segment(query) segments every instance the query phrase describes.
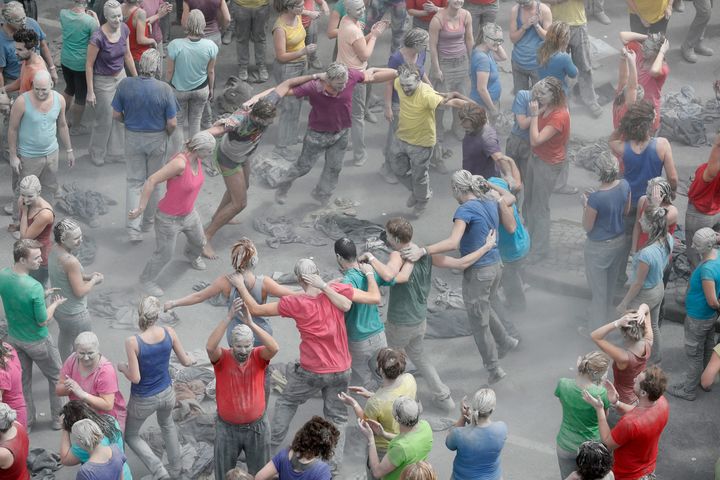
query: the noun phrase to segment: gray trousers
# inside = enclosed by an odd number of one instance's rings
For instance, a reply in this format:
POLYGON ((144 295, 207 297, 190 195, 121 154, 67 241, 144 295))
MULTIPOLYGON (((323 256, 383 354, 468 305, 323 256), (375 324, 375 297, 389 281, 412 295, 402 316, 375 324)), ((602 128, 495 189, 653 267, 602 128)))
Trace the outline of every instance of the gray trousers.
POLYGON ((127 76, 122 69, 116 76, 94 75, 93 80, 94 91, 96 98, 96 105, 93 109, 95 116, 89 144, 89 155, 94 163, 104 163, 106 155, 119 156, 124 155, 124 140, 125 130, 121 123, 112 117, 113 110, 111 103, 116 91, 117 85, 127 76))
POLYGON ((175 95, 180 107, 177 114, 177 127, 171 135, 169 153, 173 155, 181 151, 186 140, 191 138, 201 130, 201 122, 205 108, 208 103, 209 93, 209 87, 207 86, 198 90, 188 91, 182 91, 174 90, 175 95), (188 135, 186 137, 184 131, 187 124, 188 135))
POLYGON ((433 147, 427 147, 412 145, 395 137, 391 148, 390 163, 390 167, 392 171, 396 176, 399 182, 411 191, 418 206, 423 206, 427 204, 432 194, 429 183, 429 166, 433 151, 433 147))
POLYGON ((556 450, 559 468, 560 470, 560 479, 564 480, 573 472, 577 469, 576 456, 577 458, 577 452, 570 452, 563 449, 559 446, 556 446, 556 450))
POLYGON ((338 470, 342 463, 345 440, 345 432, 347 421, 347 407, 338 397, 339 392, 347 392, 351 375, 350 369, 343 372, 320 374, 307 371, 298 364, 289 366, 286 372, 287 382, 282 394, 276 401, 271 426, 271 444, 274 452, 282 444, 287 434, 291 422, 298 408, 319 391, 322 395, 323 401, 323 415, 325 419, 330 421, 340 430, 340 436, 333 456, 330 462, 334 470, 338 470))
POLYGON ((78 335, 85 331, 92 331, 92 324, 89 312, 86 308, 83 312, 68 315, 55 311, 54 318, 58 325, 59 330, 58 341, 58 347, 61 358, 63 362, 70 356, 74 349, 74 342, 78 335))
POLYGON ((368 7, 368 11, 366 27, 366 31, 385 16, 388 11, 390 12, 391 43, 390 50, 391 54, 398 50, 402 44, 405 32, 405 24, 407 16, 406 6, 404 1, 390 0, 373 0, 368 7))
POLYGON ((605 0, 585 0, 585 10, 588 15, 593 15, 599 13, 604 12, 604 8, 605 0))
MULTIPOLYGON (((276 143, 276 147, 280 149, 286 148, 295 144, 297 140, 298 130, 302 100, 291 95, 287 95, 278 103, 278 137, 276 143)), ((273 67, 273 77, 277 84, 279 84, 286 80, 303 75, 306 69, 306 61, 286 63, 280 63, 276 61, 273 67)))
POLYGON ((557 179, 563 169, 562 164, 550 165, 533 154, 530 159, 526 184, 524 207, 525 216, 532 243, 532 251, 534 255, 545 255, 549 253, 551 220, 550 201, 557 179))
POLYGON ((271 458, 270 434, 269 423, 264 413, 261 418, 249 424, 231 424, 224 421, 218 416, 216 420, 214 451, 215 463, 215 479, 224 479, 227 472, 235 468, 240 453, 244 451, 248 470, 251 475, 257 474, 271 458))
MULTIPOLYGON (((440 92, 451 92, 456 91, 463 95, 467 95, 469 79, 469 65, 467 56, 455 58, 439 58, 439 66, 443 76, 442 82, 437 78, 432 78, 433 87, 440 92)), ((445 108, 441 106, 435 111, 437 143, 442 143, 444 140, 444 134, 445 130, 443 121, 445 108)), ((451 127, 454 131, 461 128, 457 109, 451 109, 452 121, 451 127)))
POLYGON ((720 212, 713 215, 704 214, 700 212, 690 203, 688 203, 685 218, 685 235, 687 247, 686 253, 691 265, 693 269, 700 263, 701 257, 697 251, 691 246, 694 234, 700 229, 706 227, 713 228, 715 225, 720 224, 720 212))
MULTIPOLYGON (((59 188, 57 176, 59 159, 59 151, 56 150, 48 155, 39 157, 27 157, 18 155, 20 162, 20 175, 17 175, 13 169, 11 179, 16 202, 19 197, 19 192, 18 187, 20 180, 25 177, 31 175, 37 176, 40 182, 42 191, 52 205, 54 202, 54 197, 59 188)), ((13 208, 17 209, 16 204, 13 208)))
POLYGON ((28 426, 32 426, 36 417, 36 410, 33 398, 32 387, 33 363, 35 363, 48 381, 48 389, 51 414, 53 419, 59 418, 64 401, 55 394, 55 387, 59 379, 60 370, 62 365, 59 352, 50 334, 46 339, 35 342, 24 342, 8 336, 8 342, 16 349, 22 368, 22 387, 27 409, 28 426))
POLYGON ((525 217, 524 200, 528 187, 527 176, 529 161, 532 154, 529 139, 525 139, 517 135, 509 133, 506 143, 506 155, 514 160, 520 172, 523 188, 515 194, 517 199, 516 204, 521 214, 525 217))
POLYGON ((650 310, 652 331, 654 339, 650 357, 647 362, 651 364, 656 364, 660 363, 662 359, 661 350, 661 341, 658 321, 659 317, 661 304, 664 296, 664 285, 661 279, 653 288, 640 290, 637 296, 632 300, 628 306, 631 309, 636 309, 643 303, 647 304, 650 310))
POLYGON ((287 192, 295 180, 309 173, 324 152, 325 161, 323 169, 314 191, 314 195, 321 198, 329 198, 335 190, 343 164, 343 160, 350 135, 350 130, 346 129, 339 132, 320 132, 308 129, 303 140, 303 146, 300 156, 295 164, 291 165, 286 175, 287 180, 278 185, 278 189, 287 192))
POLYGON ((363 162, 366 157, 366 149, 364 136, 364 132, 366 108, 366 96, 367 86, 363 83, 358 83, 354 86, 352 98, 352 120, 351 133, 353 156, 353 161, 357 163, 363 162))
POLYGON ((171 260, 175 249, 178 235, 182 233, 186 235, 187 243, 184 253, 185 257, 191 262, 200 256, 206 241, 202 222, 195 208, 190 214, 182 216, 174 216, 168 215, 158 210, 155 217, 156 246, 152 256, 146 265, 140 277, 141 282, 148 282, 155 281, 163 269, 171 260))
POLYGON ((348 341, 348 346, 352 359, 352 371, 351 384, 363 386, 370 391, 376 391, 380 382, 375 372, 377 365, 377 352, 381 349, 387 347, 386 333, 382 331, 364 340, 356 342, 348 341))
POLYGON ((516 94, 521 90, 530 90, 535 83, 539 80, 537 70, 526 70, 513 61, 511 61, 513 81, 513 93, 516 94))
POLYGON ((710 360, 715 344, 715 325, 717 317, 704 320, 697 320, 690 317, 686 316, 684 324, 685 337, 684 342, 685 351, 688 359, 688 368, 686 372, 686 378, 682 388, 688 393, 695 394, 699 382, 703 371, 710 360))
POLYGON ((498 2, 497 0, 489 4, 478 4, 468 3, 464 5, 464 8, 470 12, 472 17, 473 33, 476 36, 480 32, 479 27, 484 25, 487 23, 495 23, 498 11, 498 2))
MULTIPOLYGON (((166 163, 169 139, 166 131, 154 132, 134 132, 126 129, 125 139, 126 175, 127 186, 126 191, 126 212, 135 209, 139 206, 140 198, 145 181, 166 163)), ((157 204, 162 194, 162 189, 156 187, 149 200, 143 215, 135 219, 126 219, 126 226, 129 231, 141 232, 141 224, 150 224, 155 215, 157 204)))
POLYGON ((126 443, 140 459, 152 474, 154 478, 158 478, 168 473, 165 469, 161 460, 153 452, 149 445, 140 436, 140 430, 145 421, 155 412, 161 431, 170 469, 170 475, 173 479, 178 477, 182 467, 180 446, 177 429, 172 416, 172 412, 176 401, 172 385, 163 391, 155 395, 147 397, 142 397, 131 395, 127 405, 127 416, 125 432, 126 443))
POLYGON ((690 26, 685 40, 682 47, 689 49, 699 45, 703 38, 704 38, 705 30, 709 22, 711 15, 713 3, 712 0, 692 0, 696 11, 695 16, 690 26))
POLYGON ((395 132, 397 129, 399 119, 399 115, 400 107, 398 102, 394 102, 391 104, 391 108, 393 115, 393 119, 390 123, 388 133, 386 137, 386 142, 383 150, 384 160, 383 168, 390 172, 391 170, 390 165, 391 161, 390 158, 392 150, 392 145, 395 138, 395 132))
POLYGON ((623 252, 625 241, 624 233, 612 239, 603 241, 586 240, 584 249, 585 271, 588 285, 592 295, 587 322, 588 329, 592 331, 607 323, 614 312, 614 302, 618 273, 623 265, 623 252))
POLYGON ((234 37, 236 41, 238 64, 242 67, 247 67, 249 63, 250 45, 251 40, 254 46, 255 65, 265 64, 266 36, 266 29, 270 13, 270 4, 257 8, 246 8, 241 6, 234 2, 230 2, 229 5, 234 26, 234 37))
POLYGON ((526 299, 523 286, 524 286, 523 276, 524 270, 525 258, 510 262, 504 262, 500 285, 503 289, 506 298, 508 302, 508 310, 516 312, 524 312, 526 309, 526 299))
POLYGON ((594 89, 592 72, 591 51, 589 36, 587 29, 587 24, 576 26, 570 26, 570 38, 568 47, 573 61, 579 71, 578 80, 578 86, 581 99, 584 104, 588 106, 597 104, 597 97, 594 89))

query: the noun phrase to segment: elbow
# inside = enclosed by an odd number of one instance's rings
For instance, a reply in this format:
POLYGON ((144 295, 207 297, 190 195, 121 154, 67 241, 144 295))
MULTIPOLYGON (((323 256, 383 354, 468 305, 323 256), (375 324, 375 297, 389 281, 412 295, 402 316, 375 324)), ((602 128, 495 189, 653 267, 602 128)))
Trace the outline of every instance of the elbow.
POLYGON ((379 289, 372 297, 370 300, 371 300, 370 304, 379 305, 381 302, 382 297, 379 291, 379 289))
POLYGON ((342 312, 346 313, 351 310, 352 305, 352 301, 348 300, 343 302, 339 308, 342 312))

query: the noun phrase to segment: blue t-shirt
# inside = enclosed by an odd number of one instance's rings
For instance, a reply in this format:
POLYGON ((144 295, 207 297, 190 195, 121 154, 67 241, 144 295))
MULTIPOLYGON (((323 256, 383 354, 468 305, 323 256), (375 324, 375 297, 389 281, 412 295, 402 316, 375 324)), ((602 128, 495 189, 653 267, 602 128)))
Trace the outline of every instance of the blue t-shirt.
POLYGON ((179 91, 185 92, 197 89, 208 82, 208 65, 211 60, 216 58, 219 50, 216 44, 211 40, 204 38, 196 40, 191 40, 187 38, 180 38, 171 41, 168 46, 168 56, 174 61, 174 69, 171 84, 179 91))
MULTIPOLYGON (((13 37, 7 35, 3 29, 0 29, 0 66, 3 70, 3 75, 5 79, 14 80, 19 78, 21 66, 15 52, 15 43, 13 37)), ((46 36, 37 22, 33 19, 28 17, 26 20, 25 28, 34 30, 38 35, 39 42, 45 40, 46 36)), ((39 54, 39 46, 34 50, 39 54)))
MULTIPOLYGON (((466 228, 460 242, 460 254, 464 256, 473 252, 485 245, 488 233, 493 229, 497 230, 499 225, 499 217, 498 206, 495 201, 474 199, 467 201, 458 207, 454 215, 453 220, 461 220, 466 223, 466 228)), ((496 245, 469 268, 477 268, 492 265, 500 261, 500 254, 496 245)))
POLYGON ((555 52, 544 66, 539 66, 538 71, 538 77, 541 79, 551 76, 561 81, 566 95, 569 93, 569 88, 567 82, 567 77, 576 78, 578 71, 577 67, 574 64, 570 55, 565 52, 555 52))
MULTIPOLYGON (((529 253, 531 246, 531 239, 527 230, 524 226, 516 205, 513 205, 513 213, 516 224, 516 228, 514 233, 509 233, 501 223, 499 224, 498 241, 498 247, 502 261, 507 263, 511 263, 522 259, 529 253)), ((496 177, 490 177, 488 181, 509 191, 509 186, 504 179, 496 177)))
POLYGON ((674 242, 672 235, 667 235, 669 248, 669 252, 661 242, 656 242, 642 249, 633 256, 632 263, 632 274, 630 282, 634 283, 637 272, 638 263, 643 262, 649 266, 649 271, 643 284, 642 289, 647 289, 652 288, 662 281, 663 273, 664 269, 668 262, 670 253, 672 250, 674 242))
MULTIPOLYGON (((399 50, 391 55, 388 62, 388 68, 396 69, 405 62, 404 58, 399 50)), ((416 61, 416 65, 420 73, 420 78, 424 77, 425 71, 425 66, 427 50, 423 50, 418 53, 418 57, 416 61)), ((399 98, 397 93, 393 87, 392 98, 392 103, 397 105, 399 102, 399 98)))
POLYGON ((624 234, 624 210, 630 194, 630 188, 629 183, 622 178, 615 187, 607 190, 599 190, 591 193, 588 198, 588 206, 597 211, 597 214, 593 228, 587 235, 588 239, 595 241, 603 241, 615 238, 620 235, 624 234))
POLYGON ((77 473, 76 480, 116 480, 120 478, 122 472, 124 478, 124 467, 127 463, 127 459, 124 453, 120 451, 116 445, 110 446, 112 452, 112 456, 107 462, 101 463, 87 462, 82 465, 77 473))
MULTIPOLYGON (((75 444, 71 444, 71 453, 83 464, 89 460, 90 454, 79 446, 75 444)), ((111 442, 107 437, 103 437, 101 444, 105 446, 110 446, 115 445, 120 452, 124 453, 124 443, 122 437, 122 433, 120 433, 115 442, 111 442)), ((128 464, 126 461, 123 467, 124 480, 132 480, 132 475, 128 464)), ((121 432, 120 426, 116 419, 113 418, 117 431, 121 432)))
POLYGON ((487 89, 492 100, 495 104, 499 100, 501 93, 501 85, 497 65, 495 60, 491 54, 482 51, 478 49, 473 49, 471 60, 470 77, 471 89, 470 98, 483 107, 487 108, 480 96, 477 87, 477 72, 489 72, 489 76, 487 85, 487 89))
POLYGON ((507 425, 501 421, 497 421, 485 427, 470 426, 453 428, 446 438, 446 447, 451 450, 456 450, 457 454, 453 462, 453 469, 452 476, 453 480, 498 480, 502 478, 501 453, 507 437, 507 425))
MULTIPOLYGON (((384 330, 384 325, 381 319, 377 305, 373 305, 356 303, 352 303, 350 310, 345 313, 345 319, 348 341, 353 342, 359 342, 379 333, 384 330)), ((346 271, 342 280, 342 283, 350 285, 359 290, 368 291, 368 285, 367 277, 358 268, 351 268, 346 271)), ((379 286, 391 286, 395 284, 394 278, 391 282, 387 282, 375 272, 375 280, 379 286)))
POLYGON ((311 465, 302 472, 298 472, 293 469, 291 461, 288 457, 289 449, 285 448, 278 452, 272 459, 274 465, 280 479, 285 480, 332 480, 330 468, 328 464, 318 459, 311 465))
POLYGON ((166 121, 176 117, 179 106, 175 96, 170 85, 150 77, 137 76, 123 79, 119 84, 112 102, 112 106, 115 111, 123 113, 125 128, 130 131, 137 132, 160 132, 166 129, 166 121))
POLYGON ((715 297, 720 296, 720 258, 703 262, 693 271, 690 279, 686 297, 686 312, 688 316, 696 320, 712 320, 718 316, 718 311, 711 308, 708 304, 703 291, 702 284, 702 280, 711 280, 715 282, 715 297))
MULTIPOLYGON (((530 115, 529 104, 532 98, 531 92, 528 90, 519 90, 516 95, 512 107, 512 111, 514 115, 521 115, 528 116, 530 115)), ((522 129, 515 118, 511 133, 528 141, 529 143, 529 129, 522 129)))

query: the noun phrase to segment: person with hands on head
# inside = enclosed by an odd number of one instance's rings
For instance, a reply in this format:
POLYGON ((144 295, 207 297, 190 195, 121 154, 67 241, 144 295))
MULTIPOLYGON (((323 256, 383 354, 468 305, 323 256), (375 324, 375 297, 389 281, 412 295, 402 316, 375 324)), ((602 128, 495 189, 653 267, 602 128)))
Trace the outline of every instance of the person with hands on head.
POLYGON ((511 7, 509 37, 514 46, 511 53, 514 95, 523 90, 528 90, 538 81, 537 72, 538 65, 537 58, 537 51, 545 38, 546 32, 553 20, 553 14, 550 7, 546 3, 542 3, 538 0, 516 0, 516 4, 511 7))
POLYGON ((270 459, 270 434, 266 411, 265 382, 266 370, 271 360, 280 349, 274 338, 254 322, 242 298, 236 298, 224 320, 218 323, 208 339, 206 349, 216 375, 216 397, 218 416, 215 429, 214 456, 215 460, 215 478, 221 478, 236 465, 239 455, 244 451, 249 474, 256 475, 270 459), (233 326, 230 348, 221 348, 219 344, 230 324, 244 309, 243 324, 233 326), (254 347, 254 340, 260 341, 261 346, 254 347))
POLYGON ((21 239, 29 239, 38 241, 41 245, 42 261, 40 268, 36 271, 31 271, 30 275, 45 286, 48 281, 48 259, 52 244, 51 235, 55 218, 54 211, 51 204, 41 197, 42 186, 40 181, 36 175, 29 175, 20 180, 17 188, 19 195, 17 206, 19 214, 19 224, 9 229, 13 230, 16 226, 21 239))
MULTIPOLYGON (((619 138, 618 128, 622 119, 630 106, 643 99, 645 94, 644 89, 639 83, 635 51, 624 46, 621 51, 618 78, 618 82, 612 108, 613 132, 609 140, 614 140, 619 138)), ((657 119, 657 126, 659 126, 659 119, 657 119)))

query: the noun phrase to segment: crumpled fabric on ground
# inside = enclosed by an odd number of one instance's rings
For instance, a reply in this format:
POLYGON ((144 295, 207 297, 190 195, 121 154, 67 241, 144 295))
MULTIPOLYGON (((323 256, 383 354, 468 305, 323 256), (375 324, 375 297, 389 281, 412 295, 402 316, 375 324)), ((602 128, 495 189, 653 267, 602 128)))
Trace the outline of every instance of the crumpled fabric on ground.
POLYGON ((678 141, 690 146, 700 146, 708 144, 704 121, 703 106, 695 96, 694 88, 685 84, 679 91, 663 95, 661 110, 661 124, 657 136, 664 137, 671 141, 678 141))
POLYGON ((255 230, 270 237, 265 240, 268 246, 275 249, 279 248, 280 244, 299 243, 314 246, 327 246, 329 243, 326 239, 310 235, 301 235, 296 231, 296 227, 290 218, 285 217, 255 217, 253 220, 253 226, 255 230))
POLYGON ((208 412, 194 399, 178 401, 172 413, 175 422, 181 439, 181 443, 185 443, 191 441, 197 442, 204 441, 211 444, 214 443, 216 415, 215 411, 208 412))
MULTIPOLYGON (((225 295, 221 292, 205 301, 214 306, 218 306, 227 307, 227 303, 228 299, 224 296, 225 295)), ((192 286, 193 291, 200 291, 210 286, 210 283, 205 281, 201 281, 192 286)))
POLYGON ((192 380, 188 382, 174 382, 173 386, 177 401, 186 400, 194 400, 201 402, 204 400, 206 387, 205 383, 200 380, 192 380))
POLYGON ((315 219, 314 228, 323 233, 333 240, 337 240, 344 237, 351 238, 357 245, 364 245, 369 238, 377 238, 384 229, 383 227, 370 221, 333 213, 320 215, 315 219))
POLYGON ((465 307, 461 292, 457 289, 455 290, 451 289, 447 282, 439 278, 433 278, 433 285, 440 293, 433 298, 428 304, 428 311, 432 313, 441 312, 450 309, 454 309, 465 310, 465 307))
POLYGON ((253 96, 253 89, 251 85, 235 76, 230 76, 226 81, 222 91, 219 95, 216 94, 213 100, 212 110, 216 118, 224 117, 231 114, 240 109, 243 104, 253 96))
POLYGON ((287 174, 293 164, 278 155, 270 155, 257 154, 253 156, 252 167, 253 182, 257 181, 262 184, 271 188, 275 188, 287 179, 287 174))
MULTIPOLYGON (((93 317, 99 317, 110 321, 110 327, 120 329, 136 329, 138 324, 138 318, 137 305, 133 299, 137 298, 137 293, 130 289, 109 289, 97 294, 93 294, 88 303, 88 308, 93 317)), ((175 326, 180 321, 179 317, 175 311, 161 312, 158 319, 158 325, 165 326, 175 326)))
POLYGON ((64 184, 56 196, 56 206, 68 214, 84 222, 92 228, 96 228, 100 226, 98 216, 107 214, 109 210, 108 206, 117 205, 116 201, 105 195, 95 191, 81 189, 75 182, 68 184, 64 184))
POLYGON ((453 338, 467 336, 472 334, 469 324, 465 307, 460 288, 452 288, 448 282, 440 278, 433 278, 432 287, 438 292, 435 296, 431 295, 428 304, 427 326, 426 337, 431 338, 453 338))
POLYGON ((194 460, 191 467, 188 471, 189 477, 192 479, 214 478, 213 468, 214 466, 214 448, 212 444, 201 441, 194 444, 195 454, 194 460))
POLYGON ((176 372, 174 376, 174 381, 177 382, 189 383, 195 380, 200 380, 205 385, 211 382, 215 377, 213 370, 202 366, 195 366, 186 367, 176 372))
POLYGON ((59 453, 51 452, 43 448, 34 448, 29 451, 27 459, 27 464, 33 479, 51 480, 55 478, 54 472, 62 468, 59 453))
POLYGON ((84 267, 91 265, 94 261, 97 253, 97 244, 95 239, 91 236, 87 235, 83 233, 82 243, 80 245, 77 249, 73 251, 73 254, 84 267))
POLYGON ((205 394, 209 399, 214 400, 216 399, 216 379, 214 379, 209 383, 208 383, 205 389, 205 394))
POLYGON ((592 172, 598 173, 596 162, 597 158, 605 152, 609 152, 610 150, 608 143, 604 140, 590 143, 576 143, 569 148, 568 149, 568 159, 576 165, 592 172))

